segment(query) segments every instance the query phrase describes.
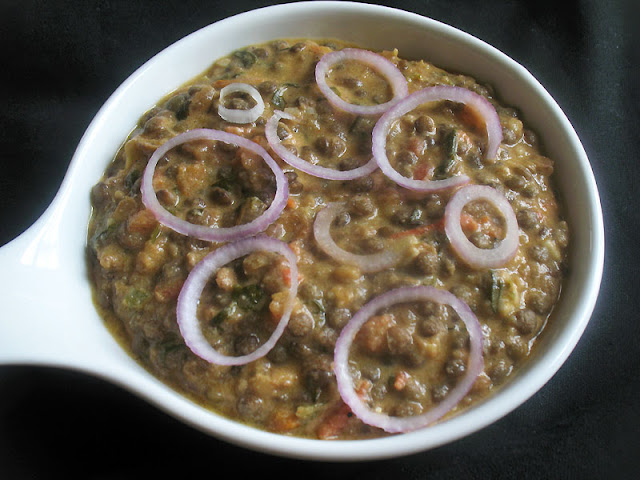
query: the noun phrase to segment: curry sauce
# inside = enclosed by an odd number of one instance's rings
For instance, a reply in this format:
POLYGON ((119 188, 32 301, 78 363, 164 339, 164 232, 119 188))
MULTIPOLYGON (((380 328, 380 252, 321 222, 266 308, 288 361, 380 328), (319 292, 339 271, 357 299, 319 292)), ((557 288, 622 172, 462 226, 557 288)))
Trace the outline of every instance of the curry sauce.
MULTIPOLYGON (((515 109, 500 104, 492 88, 464 75, 447 72, 425 61, 402 60, 396 51, 380 52, 405 75, 410 93, 436 84, 463 87, 487 98, 498 112, 503 136, 496 159, 485 159, 486 137, 482 124, 463 105, 447 101, 425 104, 396 121, 387 138, 387 153, 394 168, 406 178, 439 179, 465 174, 476 184, 492 186, 507 198, 517 216, 520 243, 517 254, 504 268, 472 269, 458 259, 442 227, 445 207, 454 192, 415 193, 396 184, 379 171, 350 181, 334 181, 312 176, 291 167, 272 152, 265 137, 265 124, 276 110, 295 113, 299 122, 280 121, 277 134, 283 145, 308 163, 347 171, 370 162, 375 117, 357 116, 335 109, 319 91, 314 78, 314 66, 324 54, 348 46, 340 41, 281 40, 242 49, 216 61, 206 72, 169 94, 143 116, 91 192, 92 207, 87 250, 96 303, 111 330, 130 354, 156 376, 213 411, 264 430, 290 435, 326 439, 359 439, 387 435, 353 416, 337 390, 333 363, 336 338, 353 315, 372 298, 396 287, 428 285, 449 291, 469 306, 482 326, 484 369, 467 395, 448 415, 474 405, 506 381, 528 359, 558 300, 566 266, 568 227, 552 185, 553 161, 542 154, 537 136, 525 126, 515 109), (298 259, 300 287, 287 329, 274 348, 264 357, 240 367, 208 364, 185 345, 176 321, 176 300, 189 273, 217 244, 182 235, 159 223, 141 201, 140 179, 153 152, 171 137, 196 128, 218 129, 247 138, 266 148, 284 171, 290 192, 286 208, 264 233, 288 244, 298 259), (336 261, 319 248, 312 233, 316 214, 330 202, 345 202, 345 210, 332 222, 331 233, 339 247, 362 256, 401 247, 403 260, 391 268, 365 274, 356 266, 336 261), (265 112, 252 124, 230 124, 217 115, 221 88, 236 82, 252 84, 264 98, 265 112)), ((417 416, 442 401, 465 371, 469 348, 467 329, 451 308, 432 302, 412 302, 379 311, 358 331, 350 356, 353 377, 366 387, 371 407, 398 417, 417 416)), ((163 208, 191 223, 212 227, 229 227, 253 221, 266 210, 275 197, 275 176, 258 155, 224 142, 194 141, 173 149, 158 163, 152 185, 163 208)), ((226 355, 243 355, 256 349, 272 333, 290 282, 288 265, 274 253, 254 252, 217 270, 204 290, 197 311, 206 339, 226 355)), ((386 80, 372 69, 355 61, 336 65, 326 79, 334 92, 352 104, 375 105, 388 101, 392 95, 386 80)), ((504 236, 504 221, 491 205, 473 201, 464 210, 461 224, 470 242, 481 248, 492 249, 504 236)), ((228 108, 247 109, 255 103, 246 95, 233 95, 225 101, 228 108)))

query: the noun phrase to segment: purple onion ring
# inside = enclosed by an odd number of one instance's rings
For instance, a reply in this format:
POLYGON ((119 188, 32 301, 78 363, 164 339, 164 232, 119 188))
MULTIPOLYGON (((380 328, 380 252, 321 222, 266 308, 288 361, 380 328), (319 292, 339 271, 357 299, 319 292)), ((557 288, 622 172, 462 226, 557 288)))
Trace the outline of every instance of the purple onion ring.
POLYGON ((510 203, 503 195, 494 188, 484 185, 469 185, 458 190, 451 198, 445 210, 445 231, 453 249, 460 258, 471 267, 479 269, 486 268, 496 268, 504 266, 516 255, 519 245, 519 228, 516 217, 510 203), (506 223, 506 235, 494 249, 483 249, 475 246, 466 236, 461 227, 461 216, 464 206, 475 200, 485 200, 496 208, 504 218, 506 223))
POLYGON ((273 347, 282 335, 289 321, 296 297, 298 286, 298 278, 297 259, 293 251, 284 242, 262 235, 261 236, 248 238, 222 246, 208 255, 195 266, 189 274, 180 292, 177 303, 177 321, 182 336, 186 344, 194 354, 211 363, 222 365, 242 365, 253 361, 266 355, 273 347), (249 354, 235 357, 227 356, 219 353, 211 346, 204 336, 197 315, 197 310, 200 298, 209 278, 221 267, 236 259, 248 254, 254 251, 268 251, 282 255, 287 259, 291 273, 291 284, 284 312, 270 338, 258 348, 249 354))
POLYGON ((222 242, 235 240, 254 235, 263 231, 278 218, 286 205, 288 198, 288 182, 283 172, 266 150, 259 145, 249 140, 234 134, 212 129, 194 129, 178 135, 167 141, 157 149, 150 158, 143 175, 141 186, 142 202, 154 215, 160 223, 184 235, 191 236, 202 240, 214 242, 222 242), (248 223, 227 228, 216 228, 193 224, 177 217, 165 209, 159 202, 153 187, 153 177, 158 161, 171 149, 181 144, 197 140, 222 141, 249 150, 263 158, 275 176, 276 184, 276 190, 274 198, 271 204, 261 216, 248 223))
POLYGON ((283 118, 289 120, 296 120, 294 116, 281 111, 275 111, 273 115, 268 121, 265 127, 265 135, 273 151, 285 162, 303 172, 316 177, 332 180, 351 180, 368 175, 377 169, 378 165, 373 158, 365 164, 359 167, 350 170, 342 171, 337 170, 312 164, 297 156, 283 146, 277 133, 278 122, 283 118))
POLYGON ((398 250, 393 248, 375 254, 367 255, 359 255, 344 250, 339 247, 332 238, 330 232, 331 225, 336 216, 345 210, 346 202, 335 202, 329 204, 317 213, 313 229, 315 238, 320 248, 329 256, 338 261, 355 265, 364 273, 377 272, 397 265, 402 259, 402 253, 398 250))
POLYGON ((231 123, 244 124, 255 122, 262 114, 265 108, 264 102, 260 93, 256 88, 251 85, 243 83, 232 83, 221 89, 220 93, 218 111, 219 116, 224 120, 231 123), (224 106, 224 99, 227 94, 239 92, 248 94, 256 103, 253 107, 245 110, 239 109, 231 109, 224 106))
POLYGON ((484 120, 486 127, 488 144, 485 154, 487 158, 495 158, 502 139, 502 130, 498 115, 494 107, 487 99, 464 88, 439 85, 441 86, 428 87, 413 93, 388 110, 377 122, 373 130, 373 154, 382 172, 389 178, 401 186, 412 190, 426 192, 434 192, 463 185, 469 183, 469 177, 462 175, 441 180, 420 180, 407 178, 400 174, 391 165, 386 151, 387 135, 394 122, 404 115, 425 103, 436 101, 447 100, 467 105, 484 120))
POLYGON ((342 50, 331 52, 324 55, 316 65, 315 75, 316 83, 323 94, 333 106, 341 110, 357 115, 380 115, 408 95, 408 85, 404 76, 390 60, 376 53, 359 49, 347 48, 342 50), (393 92, 393 96, 391 100, 382 104, 369 106, 355 105, 347 102, 340 98, 328 85, 326 81, 326 76, 330 68, 335 64, 346 60, 352 60, 364 63, 383 75, 389 83, 393 92))
POLYGON ((482 332, 480 324, 468 305, 449 292, 428 286, 401 287, 382 294, 369 302, 356 313, 343 329, 336 343, 334 358, 334 368, 339 391, 343 400, 357 417, 365 423, 382 429, 391 433, 407 432, 428 426, 439 419, 452 409, 465 397, 484 368, 482 348, 482 332), (395 417, 371 410, 360 398, 356 392, 349 370, 349 350, 357 333, 367 320, 380 310, 397 304, 417 301, 432 301, 452 307, 466 326, 470 341, 470 348, 468 361, 464 376, 460 378, 455 386, 439 404, 425 413, 411 417, 395 417))

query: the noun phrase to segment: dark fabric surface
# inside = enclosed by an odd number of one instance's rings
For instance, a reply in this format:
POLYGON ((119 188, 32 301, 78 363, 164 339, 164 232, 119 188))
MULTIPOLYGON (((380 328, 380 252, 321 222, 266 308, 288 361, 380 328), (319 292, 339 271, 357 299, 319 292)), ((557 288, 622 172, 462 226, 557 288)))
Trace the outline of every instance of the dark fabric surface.
MULTIPOLYGON (((567 362, 542 390, 504 419, 467 438, 428 452, 391 460, 337 465, 288 460, 246 451, 208 437, 176 421, 116 386, 74 372, 32 367, 0 367, 0 479, 47 478, 117 479, 217 477, 223 468, 242 478, 268 474, 359 479, 638 478, 640 447, 640 319, 638 313, 638 232, 640 209, 636 206, 639 151, 640 95, 638 91, 638 1, 516 1, 424 0, 383 3, 428 16, 466 31, 495 46, 528 68, 556 99, 578 131, 592 164, 602 198, 607 242, 605 270, 599 301, 587 330, 567 362)), ((269 4, 265 2, 143 1, 4 1, 0 3, 0 165, 0 245, 10 241, 36 220, 53 198, 80 137, 101 105, 122 81, 152 55, 192 31, 230 15, 269 4)))

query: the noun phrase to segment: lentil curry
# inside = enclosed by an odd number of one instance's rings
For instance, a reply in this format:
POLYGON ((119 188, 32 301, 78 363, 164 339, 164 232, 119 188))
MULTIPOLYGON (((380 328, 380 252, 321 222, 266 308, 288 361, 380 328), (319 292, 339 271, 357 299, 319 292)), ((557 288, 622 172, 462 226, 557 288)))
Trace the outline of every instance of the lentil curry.
MULTIPOLYGON (((350 180, 326 180, 292 167, 275 155, 265 136, 265 124, 277 109, 296 116, 298 121, 281 120, 276 133, 285 148, 308 163, 344 172, 365 165, 372 159, 372 131, 379 116, 354 115, 335 108, 319 90, 313 71, 324 55, 348 46, 338 41, 284 40, 245 48, 215 62, 206 72, 163 99, 143 116, 91 193, 92 207, 87 250, 96 303, 109 328, 133 357, 163 381, 220 414, 271 432, 322 439, 362 439, 389 434, 360 420, 344 402, 336 382, 334 351, 341 330, 368 301, 394 288, 426 285, 449 292, 469 306, 481 326, 482 368, 464 398, 447 413, 446 418, 483 399, 502 384, 527 360, 560 294, 569 231, 550 182, 554 162, 542 154, 535 134, 524 126, 515 109, 500 105, 492 88, 463 75, 452 74, 426 62, 402 60, 394 50, 380 53, 404 75, 410 93, 435 85, 459 86, 488 100, 497 112, 503 137, 495 158, 486 158, 487 134, 479 119, 463 104, 447 101, 425 103, 394 122, 385 143, 392 167, 405 178, 435 180, 466 175, 472 184, 489 186, 506 197, 518 221, 518 251, 503 267, 472 268, 457 256, 444 229, 444 212, 456 188, 420 193, 395 184, 379 169, 350 180), (267 355, 242 365, 222 365, 208 362, 190 350, 181 334, 176 317, 176 302, 190 270, 223 244, 183 235, 161 223, 142 202, 140 184, 149 159, 159 146, 182 132, 202 128, 219 130, 247 138, 269 151, 286 177, 289 195, 282 213, 266 227, 265 234, 289 245, 297 260, 299 286, 287 327, 267 355), (319 247, 313 232, 316 215, 331 202, 344 202, 331 223, 331 234, 338 247, 357 255, 401 252, 397 265, 368 273, 354 263, 337 261, 319 247), (229 123, 218 115, 221 88, 238 82, 255 86, 264 102, 264 111, 253 123, 229 123)), ((356 390, 372 409, 398 419, 418 416, 442 403, 469 367, 470 334, 454 308, 434 301, 409 301, 377 310, 359 329, 352 346, 348 365, 356 390)), ((257 154, 229 143, 199 140, 176 146, 157 163, 152 187, 162 207, 191 224, 226 229, 261 217, 276 196, 274 174, 257 154)), ((204 337, 217 350, 228 356, 248 355, 270 336, 282 314, 291 280, 291 266, 275 252, 254 251, 216 269, 200 296, 197 313, 204 337)), ((385 77, 365 63, 346 59, 331 68, 325 80, 335 94, 353 105, 380 105, 395 95, 385 77)), ((506 221, 489 202, 475 201, 466 204, 459 221, 469 241, 481 249, 492 249, 505 237, 506 221)), ((254 108, 256 99, 241 92, 225 97, 225 107, 240 110, 254 108)))

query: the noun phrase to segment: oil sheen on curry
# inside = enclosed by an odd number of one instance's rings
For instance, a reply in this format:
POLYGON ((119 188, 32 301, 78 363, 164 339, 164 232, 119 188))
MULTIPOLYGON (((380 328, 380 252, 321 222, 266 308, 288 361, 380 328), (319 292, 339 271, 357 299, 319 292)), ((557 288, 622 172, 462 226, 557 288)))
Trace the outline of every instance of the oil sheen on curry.
POLYGON ((542 154, 537 136, 524 125, 515 109, 499 104, 493 88, 464 75, 449 73, 425 61, 404 60, 397 51, 370 52, 338 41, 282 40, 244 48, 216 61, 207 71, 158 102, 139 121, 91 193, 93 211, 89 227, 87 252, 96 303, 109 328, 132 356, 159 378, 198 403, 222 415, 273 433, 323 439, 363 439, 420 429, 451 417, 492 394, 527 361, 559 298, 566 264, 569 231, 552 185, 553 161, 542 154))

